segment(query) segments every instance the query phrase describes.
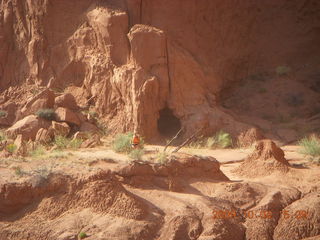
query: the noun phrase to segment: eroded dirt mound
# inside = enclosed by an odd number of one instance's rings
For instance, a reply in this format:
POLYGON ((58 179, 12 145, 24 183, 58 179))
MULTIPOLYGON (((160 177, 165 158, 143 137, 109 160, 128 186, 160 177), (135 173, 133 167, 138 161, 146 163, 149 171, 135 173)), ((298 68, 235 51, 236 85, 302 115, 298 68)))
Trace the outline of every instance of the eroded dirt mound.
POLYGON ((275 172, 279 172, 284 173, 289 171, 289 162, 285 159, 283 150, 276 145, 273 141, 269 140, 262 140, 257 142, 253 153, 247 157, 244 161, 238 168, 233 171, 243 176, 252 177, 257 177, 269 175, 275 172))
POLYGON ((31 179, 28 183, 20 184, 6 184, 1 186, 0 199, 0 217, 2 222, 11 221, 15 221, 13 225, 0 224, 0 228, 1 236, 10 239, 32 239, 27 236, 33 236, 33 239, 52 239, 52 229, 47 229, 44 227, 49 221, 54 221, 71 212, 75 213, 88 208, 93 214, 101 214, 116 217, 127 221, 138 220, 143 221, 148 215, 148 206, 137 197, 128 191, 114 178, 110 172, 101 172, 85 178, 72 178, 61 175, 53 176, 47 180, 39 179, 31 179), (38 221, 34 221, 30 219, 38 219, 38 221))
POLYGON ((141 187, 156 186, 174 191, 181 191, 185 182, 193 178, 206 178, 217 181, 229 181, 229 180, 220 169, 220 164, 214 157, 203 157, 184 154, 177 154, 170 157, 170 158, 165 164, 157 164, 134 162, 121 167, 115 171, 117 175, 121 176, 125 182, 131 185, 141 187))
POLYGON ((312 193, 295 202, 287 207, 283 210, 284 214, 282 214, 274 233, 274 239, 277 240, 287 239, 298 240, 304 238, 318 236, 318 238, 316 237, 313 239, 320 239, 318 235, 320 235, 320 192, 316 193, 312 193))

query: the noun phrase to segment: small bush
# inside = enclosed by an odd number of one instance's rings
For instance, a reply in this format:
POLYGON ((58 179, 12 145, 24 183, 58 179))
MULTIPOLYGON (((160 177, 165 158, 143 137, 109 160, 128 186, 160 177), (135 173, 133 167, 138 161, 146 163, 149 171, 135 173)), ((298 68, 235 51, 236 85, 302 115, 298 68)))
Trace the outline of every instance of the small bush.
POLYGON ((42 156, 46 153, 46 151, 45 147, 41 145, 37 145, 35 149, 30 152, 29 155, 34 158, 42 156))
POLYGON ((306 137, 299 141, 299 146, 301 146, 302 147, 301 152, 302 154, 311 156, 312 157, 316 157, 320 156, 320 140, 319 138, 315 136, 310 136, 312 137, 306 137))
POLYGON ((4 132, 0 131, 0 141, 2 141, 6 140, 6 136, 5 136, 4 132))
POLYGON ((68 145, 68 147, 73 148, 71 149, 76 149, 80 148, 80 147, 83 142, 83 140, 81 139, 74 139, 70 141, 68 145))
POLYGON ((57 136, 56 136, 54 140, 54 144, 56 145, 58 149, 66 149, 69 145, 70 141, 71 140, 66 137, 59 135, 57 136))
POLYGON ((22 177, 25 173, 20 167, 15 167, 13 168, 15 173, 18 177, 22 177))
POLYGON ((168 160, 168 154, 165 152, 159 152, 156 157, 156 161, 161 164, 165 164, 168 160))
POLYGON ((15 144, 10 144, 6 146, 6 150, 11 153, 14 153, 16 151, 17 147, 15 144))
POLYGON ((6 117, 7 116, 7 112, 2 110, 0 110, 0 118, 6 117))
POLYGON ((37 111, 36 114, 39 117, 50 121, 55 120, 55 115, 56 117, 54 109, 41 109, 37 111))
POLYGON ((129 157, 134 160, 142 160, 142 156, 144 155, 144 151, 141 149, 134 149, 129 153, 129 157))
POLYGON ((278 76, 281 76, 286 75, 291 71, 290 67, 286 66, 282 65, 284 66, 280 66, 276 67, 276 72, 278 76))
POLYGON ((87 234, 84 232, 80 232, 78 236, 80 238, 78 239, 83 239, 87 237, 87 234))
POLYGON ((118 134, 113 142, 112 147, 115 152, 126 153, 130 153, 131 150, 132 152, 131 140, 132 142, 133 133, 131 132, 124 134, 118 134))
POLYGON ((232 139, 229 133, 227 133, 223 131, 220 131, 216 133, 215 136, 207 139, 207 144, 206 144, 208 148, 227 148, 232 146, 232 139))

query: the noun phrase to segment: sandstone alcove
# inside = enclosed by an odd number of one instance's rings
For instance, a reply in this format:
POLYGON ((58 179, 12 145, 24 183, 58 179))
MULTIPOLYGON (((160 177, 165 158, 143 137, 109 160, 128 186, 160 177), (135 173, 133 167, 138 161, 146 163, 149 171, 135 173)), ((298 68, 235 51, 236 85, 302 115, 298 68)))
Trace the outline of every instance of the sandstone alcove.
POLYGON ((172 137, 179 131, 181 127, 181 123, 179 119, 173 114, 172 110, 167 107, 163 108, 165 109, 160 110, 159 115, 160 113, 160 116, 158 120, 158 130, 160 134, 164 137, 168 137, 166 138, 172 137))

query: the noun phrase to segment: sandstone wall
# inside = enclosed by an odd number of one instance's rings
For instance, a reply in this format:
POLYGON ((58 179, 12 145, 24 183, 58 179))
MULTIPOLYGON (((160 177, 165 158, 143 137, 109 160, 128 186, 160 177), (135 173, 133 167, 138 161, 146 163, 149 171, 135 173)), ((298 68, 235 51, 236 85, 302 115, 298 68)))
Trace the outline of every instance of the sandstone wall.
POLYGON ((189 134, 199 127, 204 127, 208 135, 221 127, 234 134, 247 129, 247 125, 236 121, 229 112, 219 107, 219 99, 221 91, 232 83, 257 72, 272 68, 283 63, 299 64, 309 59, 316 58, 320 52, 319 15, 320 3, 315 0, 268 0, 262 1, 244 0, 115 0, 2 0, 0 4, 0 88, 2 92, 10 86, 21 85, 25 83, 64 89, 68 87, 68 91, 76 93, 76 98, 85 105, 94 105, 99 113, 108 120, 109 126, 115 132, 137 129, 148 139, 157 138, 160 134, 157 127, 160 109, 169 108, 186 129, 185 134, 189 134))

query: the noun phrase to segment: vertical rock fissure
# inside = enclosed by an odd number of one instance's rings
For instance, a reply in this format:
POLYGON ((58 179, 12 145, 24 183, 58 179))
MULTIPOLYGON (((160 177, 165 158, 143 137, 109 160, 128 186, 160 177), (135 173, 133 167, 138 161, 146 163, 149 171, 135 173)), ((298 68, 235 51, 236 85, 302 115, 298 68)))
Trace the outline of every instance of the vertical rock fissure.
POLYGON ((168 82, 169 87, 168 85, 169 89, 169 96, 171 93, 171 79, 170 75, 169 58, 168 43, 167 36, 166 39, 166 54, 167 70, 169 84, 168 82))

